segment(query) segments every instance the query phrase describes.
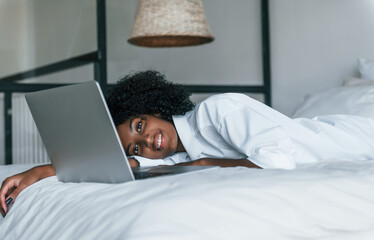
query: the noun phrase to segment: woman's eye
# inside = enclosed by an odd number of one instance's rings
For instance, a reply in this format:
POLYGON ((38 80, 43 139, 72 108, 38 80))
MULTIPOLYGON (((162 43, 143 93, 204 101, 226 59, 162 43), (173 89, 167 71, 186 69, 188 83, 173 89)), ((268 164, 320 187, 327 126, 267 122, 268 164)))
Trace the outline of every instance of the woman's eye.
POLYGON ((142 126, 142 122, 138 122, 140 123, 137 123, 136 127, 136 131, 139 132, 141 131, 142 126))
POLYGON ((135 145, 133 149, 133 153, 135 153, 132 155, 138 155, 138 145, 135 145))

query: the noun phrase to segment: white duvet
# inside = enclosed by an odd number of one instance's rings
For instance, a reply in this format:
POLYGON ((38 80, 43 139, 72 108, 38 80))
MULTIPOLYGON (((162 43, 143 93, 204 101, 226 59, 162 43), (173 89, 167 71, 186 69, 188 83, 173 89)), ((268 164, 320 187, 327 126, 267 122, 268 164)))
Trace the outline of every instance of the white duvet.
MULTIPOLYGON (((374 161, 321 163, 295 170, 265 170, 242 168, 216 168, 172 176, 167 176, 119 184, 73 183, 61 183, 54 177, 47 178, 31 186, 21 193, 5 218, 0 220, 0 239, 162 239, 267 239, 352 239, 356 240, 374 239, 374 161)), ((11 174, 28 169, 29 165, 0 166, 0 180, 11 174)))

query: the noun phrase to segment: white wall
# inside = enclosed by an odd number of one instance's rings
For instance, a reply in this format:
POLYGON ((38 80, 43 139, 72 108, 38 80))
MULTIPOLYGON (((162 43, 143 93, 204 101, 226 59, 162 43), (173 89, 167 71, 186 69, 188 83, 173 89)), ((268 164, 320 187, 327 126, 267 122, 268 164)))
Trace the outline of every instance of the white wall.
MULTIPOLYGON (((116 82, 119 77, 131 71, 153 68, 165 73, 172 81, 191 84, 261 84, 262 79, 260 29, 260 1, 235 0, 235 4, 226 0, 204 0, 206 13, 212 32, 217 39, 212 43, 196 47, 154 49, 137 47, 127 43, 127 39, 130 34, 137 7, 137 0, 106 0, 107 6, 108 82, 116 82)), ((24 55, 22 66, 15 66, 22 59, 18 58, 11 64, 12 68, 2 68, 0 64, 0 76, 4 76, 18 71, 22 71, 92 51, 96 48, 95 0, 86 0, 77 2, 73 0, 58 1, 54 0, 47 1, 39 0, 13 0, 23 7, 30 17, 16 25, 4 22, 0 23, 4 28, 17 29, 21 26, 29 31, 19 38, 27 38, 26 44, 21 47, 31 50, 24 55)), ((63 81, 64 74, 57 74, 31 80, 31 81, 48 82, 63 81)), ((8 41, 3 46, 11 45, 14 50, 21 45, 16 42, 8 41)), ((7 58, 14 55, 16 51, 0 56, 0 63, 7 58)), ((72 80, 74 74, 68 73, 65 78, 72 80)), ((82 73, 87 74, 90 69, 81 69, 82 73)), ((11 0, 0 0, 0 4, 5 5, 2 1, 6 2, 11 0)), ((76 78, 82 78, 84 74, 79 74, 76 78)))
POLYGON ((96 18, 95 0, 66 0, 62 1, 56 0, 0 0, 0 29, 1 33, 0 42, 0 76, 4 76, 42 66, 96 50, 96 28, 95 24, 96 18))
POLYGON ((120 75, 134 70, 152 68, 156 69, 167 74, 171 80, 182 83, 195 84, 205 84, 209 83, 220 84, 261 84, 262 75, 261 68, 261 57, 259 1, 236 0, 234 5, 232 1, 222 0, 207 0, 203 1, 209 25, 216 39, 211 43, 201 46, 178 48, 143 48, 131 45, 126 42, 130 34, 137 7, 137 0, 128 0, 125 5, 122 0, 107 1, 108 17, 108 74, 110 83, 116 81, 120 75))
MULTIPOLYGON (((374 13, 374 0, 270 0, 273 94, 273 106, 289 116, 308 94, 339 85, 347 77, 356 75, 356 57, 374 58, 374 13)), ((136 0, 109 0, 107 4, 108 58, 108 82, 114 82, 122 75, 136 69, 154 68, 166 73, 173 81, 191 84, 205 83, 222 84, 260 84, 262 77, 260 34, 260 0, 203 0, 209 24, 216 39, 213 43, 197 47, 166 49, 157 49, 141 48, 129 45, 126 41, 130 33, 136 9, 136 0)), ((73 0, 59 1, 27 0, 0 0, 0 30, 5 33, 0 39, 0 76, 42 65, 94 50, 96 45, 95 16, 95 0, 86 0, 77 2, 73 0)), ((92 65, 65 73, 51 75, 38 79, 38 81, 76 81, 92 79, 92 65)))
POLYGON ((273 93, 273 106, 282 112, 289 115, 293 113, 295 109, 302 101, 306 95, 340 85, 346 77, 357 76, 356 61, 357 57, 374 59, 374 0, 270 0, 272 61, 273 93))
POLYGON ((1 0, 0 3, 0 77, 10 73, 18 71, 23 67, 24 63, 28 61, 29 52, 32 51, 28 48, 27 43, 33 41, 29 37, 30 32, 26 24, 30 19, 29 11, 30 12, 28 3, 23 1, 15 0, 1 0))

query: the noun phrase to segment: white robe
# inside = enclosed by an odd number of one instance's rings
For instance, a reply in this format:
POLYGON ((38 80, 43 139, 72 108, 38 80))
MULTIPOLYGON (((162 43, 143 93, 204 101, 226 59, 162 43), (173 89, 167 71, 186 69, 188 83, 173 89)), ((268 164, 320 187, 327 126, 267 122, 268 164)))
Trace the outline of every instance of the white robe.
MULTIPOLYGON (((337 160, 341 161, 374 159, 374 120, 357 116, 345 115, 339 115, 323 116, 312 119, 291 119, 275 110, 243 94, 228 93, 215 95, 198 104, 194 109, 182 116, 172 116, 177 131, 190 159, 194 160, 202 158, 218 158, 241 159, 246 158, 262 168, 277 168, 292 169, 301 164, 311 163, 323 160, 337 160)), ((173 162, 184 161, 179 159, 173 162)))

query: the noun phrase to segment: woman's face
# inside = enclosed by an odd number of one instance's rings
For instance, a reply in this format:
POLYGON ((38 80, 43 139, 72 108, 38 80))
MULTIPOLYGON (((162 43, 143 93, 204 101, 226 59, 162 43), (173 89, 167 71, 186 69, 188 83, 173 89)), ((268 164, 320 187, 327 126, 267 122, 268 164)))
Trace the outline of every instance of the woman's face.
POLYGON ((159 159, 164 158, 178 151, 184 151, 183 145, 180 141, 175 128, 171 122, 164 120, 152 115, 143 115, 139 117, 131 118, 116 127, 123 147, 128 156, 140 156, 152 159, 159 159))

